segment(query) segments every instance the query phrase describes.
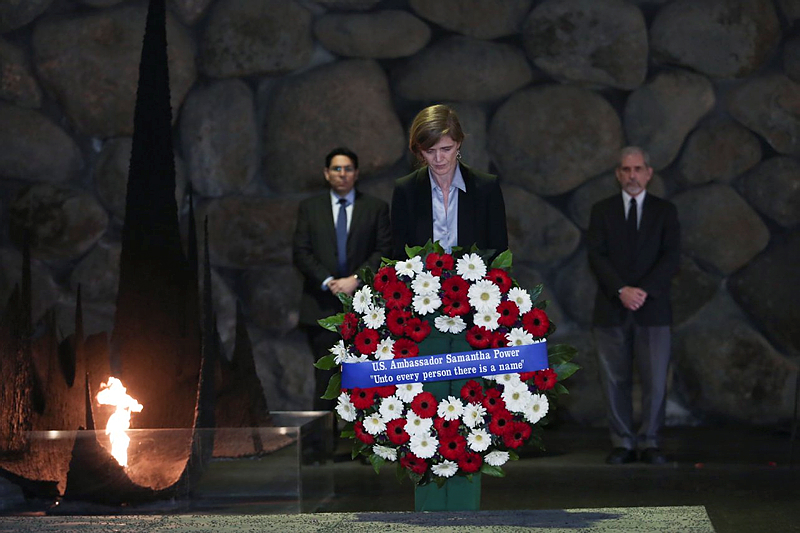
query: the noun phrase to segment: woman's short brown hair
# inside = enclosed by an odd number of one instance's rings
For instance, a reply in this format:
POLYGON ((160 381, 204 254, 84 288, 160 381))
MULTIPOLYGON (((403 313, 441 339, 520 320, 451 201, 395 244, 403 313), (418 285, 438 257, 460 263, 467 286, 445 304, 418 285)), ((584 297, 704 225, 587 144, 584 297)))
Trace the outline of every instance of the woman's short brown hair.
POLYGON ((422 151, 427 149, 436 144, 443 137, 449 135, 455 142, 462 143, 464 136, 456 111, 445 105, 438 104, 422 109, 416 116, 412 123, 409 134, 409 149, 419 158, 422 151))

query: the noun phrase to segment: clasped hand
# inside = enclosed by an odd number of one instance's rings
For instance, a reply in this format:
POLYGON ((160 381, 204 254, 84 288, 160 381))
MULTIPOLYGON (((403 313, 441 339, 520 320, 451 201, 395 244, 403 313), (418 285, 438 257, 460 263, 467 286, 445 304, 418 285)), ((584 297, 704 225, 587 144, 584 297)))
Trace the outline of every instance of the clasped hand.
POLYGON ((625 286, 621 290, 619 294, 620 299, 624 307, 632 311, 636 311, 644 304, 647 297, 647 292, 640 288, 636 287, 625 286))

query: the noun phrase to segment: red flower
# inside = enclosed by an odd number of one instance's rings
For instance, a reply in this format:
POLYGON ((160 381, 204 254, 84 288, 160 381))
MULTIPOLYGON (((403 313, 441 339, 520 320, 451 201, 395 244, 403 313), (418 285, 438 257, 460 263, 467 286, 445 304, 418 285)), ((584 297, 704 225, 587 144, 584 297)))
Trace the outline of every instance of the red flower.
POLYGON ((446 459, 456 461, 463 457, 466 451, 466 439, 460 435, 456 434, 454 435, 449 435, 444 437, 440 437, 440 443, 439 450, 441 455, 446 459))
POLYGON ((433 424, 437 431, 440 436, 445 436, 450 437, 458 434, 458 431, 460 426, 460 422, 458 419, 452 420, 447 420, 437 416, 434 420, 433 424))
POLYGON ((389 441, 396 445, 402 445, 409 441, 410 437, 404 428, 407 422, 405 418, 399 418, 386 423, 387 428, 386 431, 389 441))
POLYGON ((363 425, 362 421, 356 421, 354 428, 356 438, 362 442, 366 444, 374 444, 374 437, 365 431, 363 425))
POLYGON ((395 358, 399 358, 416 357, 419 353, 419 347, 415 342, 409 339, 402 338, 395 341, 392 350, 395 358))
POLYGON ((505 401, 501 398, 501 394, 499 390, 495 388, 490 388, 485 391, 485 396, 483 400, 482 399, 482 404, 486 409, 489 413, 493 413, 499 410, 505 410, 505 401))
POLYGON ((367 409, 374 404, 374 400, 375 392, 374 388, 361 389, 356 387, 350 392, 350 399, 356 409, 367 409))
POLYGON ((538 389, 542 391, 552 389, 555 385, 557 381, 557 373, 550 368, 547 369, 536 371, 534 377, 534 383, 538 389))
POLYGON ((469 288, 469 283, 460 276, 456 275, 447 279, 442 282, 442 288, 446 296, 450 296, 452 298, 462 295, 466 296, 469 288))
POLYGON ((382 293, 383 296, 386 301, 386 309, 403 309, 410 305, 412 300, 412 293, 408 287, 402 282, 398 281, 394 281, 386 284, 382 293))
POLYGON ((480 454, 472 452, 466 452, 458 461, 458 465, 460 469, 467 473, 472 473, 476 472, 481 468, 483 460, 480 454))
POLYGON ((405 335, 412 339, 414 341, 418 343, 425 339, 431 333, 431 327, 428 322, 415 317, 407 321, 405 329, 405 335))
POLYGON ((398 309, 389 310, 386 321, 388 328, 392 334, 398 337, 402 336, 404 334, 405 326, 411 315, 410 311, 398 309))
POLYGON ((402 467, 407 469, 419 475, 424 474, 428 466, 426 461, 417 457, 412 453, 408 453, 400 459, 400 463, 402 467))
POLYGON ((437 402, 435 397, 431 392, 424 391, 415 396, 411 403, 411 407, 412 411, 422 418, 431 418, 436 414, 437 406, 437 402))
POLYGON ((481 402, 484 397, 483 388, 476 380, 470 380, 461 388, 460 395, 464 401, 475 404, 481 403, 481 402))
POLYGON ((466 339, 472 348, 479 349, 488 348, 491 338, 491 332, 482 326, 474 326, 468 330, 467 329, 466 339))
POLYGON ((348 313, 344 315, 344 320, 340 327, 340 333, 343 339, 347 340, 351 339, 356 332, 357 327, 358 323, 358 317, 353 313, 348 313))
POLYGON ((535 337, 540 338, 546 334, 550 326, 549 320, 546 314, 542 309, 534 308, 522 316, 523 328, 535 337))
POLYGON ((502 293, 507 293, 512 286, 512 281, 509 275, 502 269, 494 268, 489 271, 485 277, 485 279, 489 280, 495 283, 500 289, 502 293))
POLYGON ((536 372, 521 372, 523 373, 519 373, 520 380, 524 382, 526 382, 535 377, 536 372))
POLYGON ((531 435, 531 428, 527 423, 514 421, 509 424, 505 434, 503 434, 503 443, 509 448, 517 448, 523 445, 531 435))
POLYGON ((386 398, 393 395, 396 391, 396 385, 385 385, 387 386, 374 387, 370 390, 374 390, 376 394, 382 398, 386 398))
POLYGON ((375 353, 379 340, 379 335, 377 331, 369 328, 367 328, 357 334, 355 338, 355 345, 357 349, 361 354, 368 355, 375 353))
POLYGON ((468 301, 468 297, 466 293, 461 293, 456 295, 445 294, 442 300, 444 306, 443 311, 445 314, 452 317, 465 315, 469 312, 471 308, 468 301))
POLYGON ((509 328, 514 326, 519 317, 519 309, 516 303, 513 301, 508 300, 500 303, 497 308, 497 312, 501 315, 497 322, 501 325, 509 328))
POLYGON ((496 330, 495 332, 491 332, 490 340, 489 345, 490 348, 499 348, 508 346, 508 340, 505 334, 496 330))
POLYGON ((491 433, 497 435, 502 436, 511 429, 513 420, 512 419, 512 414, 507 409, 503 408, 501 409, 497 409, 491 413, 492 417, 488 427, 491 433))
POLYGON ((377 291, 382 292, 387 284, 393 282, 397 281, 396 272, 394 268, 389 266, 384 267, 379 269, 375 275, 374 280, 374 286, 377 291))
POLYGON ((454 262, 453 257, 449 254, 444 254, 430 253, 426 259, 426 269, 432 274, 436 276, 441 276, 443 270, 452 270, 454 266, 454 262))

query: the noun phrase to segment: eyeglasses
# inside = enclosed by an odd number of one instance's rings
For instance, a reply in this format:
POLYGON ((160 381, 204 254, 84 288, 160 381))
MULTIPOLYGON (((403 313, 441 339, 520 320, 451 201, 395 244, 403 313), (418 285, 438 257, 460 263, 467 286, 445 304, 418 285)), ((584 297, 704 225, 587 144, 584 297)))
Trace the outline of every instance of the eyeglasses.
POLYGON ((331 171, 348 173, 353 173, 356 169, 352 166, 334 166, 329 168, 331 171))

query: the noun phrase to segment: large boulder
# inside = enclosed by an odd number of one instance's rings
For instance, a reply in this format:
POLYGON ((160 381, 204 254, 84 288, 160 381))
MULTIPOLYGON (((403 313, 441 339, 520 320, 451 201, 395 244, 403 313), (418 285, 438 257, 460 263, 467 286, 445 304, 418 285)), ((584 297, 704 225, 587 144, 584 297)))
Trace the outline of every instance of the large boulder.
POLYGON ((197 22, 202 17, 213 0, 168 0, 168 5, 181 21, 190 26, 197 22))
POLYGON ((257 152, 258 137, 252 91, 242 80, 225 80, 195 89, 187 96, 181 115, 181 142, 190 180, 195 191, 204 196, 219 196, 241 192, 250 182, 255 175, 258 163, 257 152))
MULTIPOLYGON (((146 14, 147 4, 133 4, 101 10, 84 11, 66 16, 42 19, 36 24, 33 34, 33 46, 37 71, 44 87, 54 96, 77 129, 83 134, 100 137, 130 135, 133 130, 133 119, 146 14)), ((186 29, 168 13, 167 28, 171 108, 178 111, 185 95, 196 78, 194 46, 186 29)))
POLYGON ((715 99, 713 86, 705 77, 686 71, 664 71, 629 95, 625 107, 623 117, 625 131, 630 144, 639 146, 649 152, 651 159, 651 166, 658 171, 664 168, 675 159, 687 135, 696 125, 700 119, 714 107, 715 99))
POLYGON ((265 180, 270 189, 281 192, 318 190, 325 184, 323 175, 324 157, 332 148, 345 144, 359 156, 359 167, 362 174, 374 173, 394 163, 403 155, 406 142, 401 124, 394 110, 386 76, 378 64, 369 60, 348 60, 322 66, 295 76, 285 78, 270 92, 266 105, 266 114, 263 144, 263 172, 265 180))
POLYGON ((789 78, 796 82, 800 82, 800 36, 798 36, 787 40, 784 45, 783 58, 783 70, 789 78))
POLYGON ((97 302, 115 305, 119 281, 119 272, 121 248, 120 243, 109 239, 103 238, 89 251, 71 271, 69 282, 71 290, 76 293, 80 285, 82 302, 97 302))
POLYGON ((430 39, 431 31, 427 24, 408 12, 397 10, 384 10, 372 13, 330 13, 322 16, 314 23, 314 35, 324 47, 334 53, 342 56, 364 58, 397 58, 413 55, 424 47, 430 39))
POLYGON ((37 108, 41 105, 42 95, 41 90, 22 49, 0 38, 0 99, 7 100, 21 107, 37 108))
POLYGON ((602 2, 590 0, 546 0, 534 8, 526 20, 523 35, 526 52, 537 66, 559 81, 605 85, 629 90, 634 89, 644 82, 648 63, 648 36, 644 17, 639 8, 622 0, 609 0, 602 2))
POLYGON ((48 9, 53 0, 2 0, 0 3, 0 34, 25 26, 48 9))
POLYGON ((571 318, 583 328, 591 327, 592 322, 595 298, 598 288, 598 283, 589 265, 587 252, 583 247, 579 253, 575 254, 563 265, 557 271, 555 275, 555 290, 562 305, 571 318))
POLYGON ((800 223, 800 161, 791 157, 778 156, 763 161, 742 178, 740 184, 740 189, 746 200, 760 212, 783 227, 790 228, 800 223))
POLYGON ((715 297, 723 282, 721 276, 709 273, 700 268, 695 261, 688 256, 682 254, 678 272, 671 282, 671 300, 673 315, 673 324, 677 326, 686 322, 715 297))
POLYGON ((770 56, 781 37, 780 25, 772 0, 707 0, 700 2, 693 0, 677 0, 668 4, 659 10, 650 28, 652 55, 659 62, 683 66, 714 77, 724 78, 743 77, 757 70, 770 56))
POLYGON ((517 185, 537 194, 548 196, 561 194, 572 190, 594 176, 615 166, 623 142, 622 129, 618 115, 603 97, 588 90, 572 86, 545 85, 518 92, 501 105, 492 119, 489 130, 490 151, 505 183, 517 185))
POLYGON ((689 136, 678 163, 680 182, 687 185, 700 185, 714 181, 728 183, 758 163, 761 159, 762 152, 760 142, 757 136, 733 121, 714 121, 700 126, 689 136))
POLYGON ((410 6, 418 15, 450 31, 481 39, 493 39, 519 33, 522 23, 532 4, 532 0, 495 0, 489 3, 482 0, 410 0, 410 6))

